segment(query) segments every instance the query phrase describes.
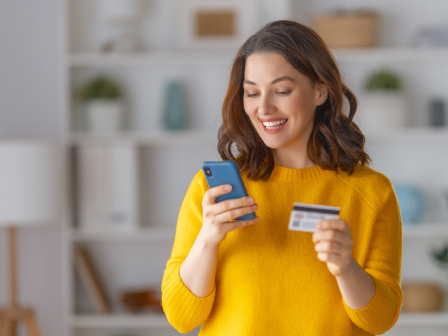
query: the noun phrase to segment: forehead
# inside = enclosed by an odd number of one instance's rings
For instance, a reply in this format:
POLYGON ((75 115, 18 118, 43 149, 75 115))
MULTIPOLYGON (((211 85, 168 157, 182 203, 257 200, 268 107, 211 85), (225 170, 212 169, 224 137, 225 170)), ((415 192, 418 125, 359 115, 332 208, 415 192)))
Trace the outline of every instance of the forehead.
POLYGON ((275 53, 255 53, 248 56, 246 60, 245 67, 244 78, 255 82, 265 80, 271 80, 282 76, 299 77, 307 77, 294 68, 282 55, 275 53))

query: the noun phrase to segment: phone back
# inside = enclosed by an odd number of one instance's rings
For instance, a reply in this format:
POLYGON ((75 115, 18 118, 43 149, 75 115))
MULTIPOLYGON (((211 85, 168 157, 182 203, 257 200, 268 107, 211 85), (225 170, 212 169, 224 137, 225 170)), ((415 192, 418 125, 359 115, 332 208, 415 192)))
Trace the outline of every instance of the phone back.
MULTIPOLYGON (((206 178, 210 188, 226 184, 232 185, 232 190, 231 192, 216 198, 216 202, 248 196, 247 192, 236 164, 232 161, 225 161, 217 162, 210 161, 202 163, 202 169, 206 178)), ((255 218, 255 213, 251 213, 240 217, 236 219, 246 220, 255 218)))

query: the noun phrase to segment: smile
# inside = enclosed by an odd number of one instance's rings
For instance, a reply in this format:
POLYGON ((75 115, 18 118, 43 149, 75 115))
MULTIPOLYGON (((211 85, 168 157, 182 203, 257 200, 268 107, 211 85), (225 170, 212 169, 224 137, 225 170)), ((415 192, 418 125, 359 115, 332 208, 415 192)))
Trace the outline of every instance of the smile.
POLYGON ((279 128, 283 126, 288 120, 289 119, 282 119, 284 120, 280 120, 269 122, 262 122, 266 129, 271 130, 279 128))

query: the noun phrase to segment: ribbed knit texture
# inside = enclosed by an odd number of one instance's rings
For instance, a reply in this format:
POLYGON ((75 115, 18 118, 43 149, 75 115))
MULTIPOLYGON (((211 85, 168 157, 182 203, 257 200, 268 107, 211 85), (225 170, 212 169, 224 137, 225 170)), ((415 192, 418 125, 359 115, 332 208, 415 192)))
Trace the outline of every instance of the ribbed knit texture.
POLYGON ((194 177, 180 210, 175 240, 171 257, 167 264, 162 285, 162 299, 164 310, 170 323, 179 331, 185 333, 202 324, 200 335, 345 335, 368 335, 384 333, 393 326, 398 318, 402 303, 401 280, 401 221, 396 197, 390 181, 383 175, 370 168, 358 165, 351 177, 343 172, 326 171, 317 166, 304 169, 292 169, 276 166, 268 182, 251 181, 242 176, 249 195, 254 197, 259 207, 256 213, 260 219, 256 224, 230 232, 219 247, 215 289, 207 298, 197 298, 183 283, 179 274, 179 267, 188 254, 202 226, 202 198, 208 186, 202 171, 194 177), (328 205, 341 207, 340 217, 347 221, 354 241, 353 257, 374 280, 376 290, 373 299, 362 309, 354 310, 346 305, 341 295, 335 277, 329 272, 325 262, 318 261, 312 240, 312 233, 287 230, 293 202, 328 205))

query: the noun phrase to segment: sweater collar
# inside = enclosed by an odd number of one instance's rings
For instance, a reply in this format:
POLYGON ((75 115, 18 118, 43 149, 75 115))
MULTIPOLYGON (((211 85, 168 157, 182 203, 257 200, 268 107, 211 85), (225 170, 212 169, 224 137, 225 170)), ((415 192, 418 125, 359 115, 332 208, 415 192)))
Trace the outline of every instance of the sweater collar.
POLYGON ((331 174, 337 174, 330 170, 324 170, 318 165, 309 168, 305 168, 297 169, 284 167, 279 165, 275 164, 274 169, 269 179, 276 180, 299 181, 320 179, 326 175, 331 174))

